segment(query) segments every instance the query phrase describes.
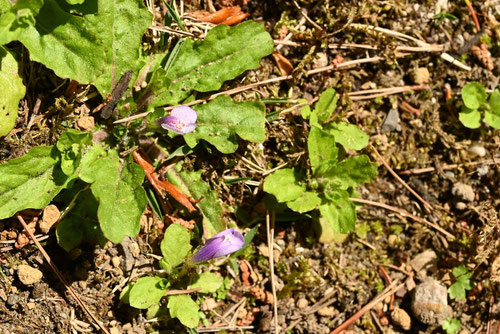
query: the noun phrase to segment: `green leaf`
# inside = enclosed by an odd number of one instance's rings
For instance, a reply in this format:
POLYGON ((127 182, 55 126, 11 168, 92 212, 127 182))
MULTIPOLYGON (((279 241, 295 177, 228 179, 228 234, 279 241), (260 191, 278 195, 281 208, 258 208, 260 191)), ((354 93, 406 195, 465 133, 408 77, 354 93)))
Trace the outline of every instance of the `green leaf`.
POLYGON ((335 144, 335 137, 327 132, 322 130, 316 126, 312 126, 307 141, 309 157, 310 161, 313 171, 323 162, 336 163, 338 154, 338 149, 335 144))
MULTIPOLYGON (((311 108, 309 104, 302 106, 300 110, 301 116, 305 119, 309 119, 311 114, 312 113, 311 108)), ((309 102, 305 99, 299 99, 298 102, 300 104, 304 103, 308 103, 309 102)))
POLYGON ((485 89, 483 85, 477 82, 471 82, 464 86, 461 93, 463 102, 467 108, 472 109, 477 109, 485 102, 487 98, 487 94, 485 89))
POLYGON ((301 194, 300 197, 293 201, 287 202, 287 206, 292 210, 301 213, 307 212, 315 209, 321 203, 321 199, 318 194, 314 192, 306 191, 301 194))
POLYGON ((330 167, 319 175, 326 178, 328 182, 336 184, 339 189, 346 190, 351 187, 353 188, 357 187, 363 183, 367 183, 374 179, 377 174, 377 165, 371 162, 368 156, 364 155, 350 157, 341 162, 330 167))
POLYGON ((90 191, 84 191, 78 195, 76 204, 65 217, 57 226, 56 233, 58 244, 68 252, 77 247, 84 241, 93 241, 102 245, 105 244, 106 240, 99 226, 97 219, 97 214, 98 202, 90 191))
POLYGON ((37 209, 41 209, 48 205, 53 198, 73 180, 62 173, 56 165, 59 161, 59 156, 57 150, 52 146, 39 146, 32 149, 25 155, 19 158, 13 159, 5 163, 0 165, 0 219, 11 217, 17 212, 28 208, 37 209))
POLYGON ((329 88, 323 92, 320 96, 319 101, 316 103, 315 108, 310 117, 310 124, 317 126, 321 128, 323 123, 325 123, 333 112, 334 112, 337 106, 338 97, 335 90, 333 88, 329 88))
POLYGON ((299 185, 298 183, 303 177, 299 174, 298 170, 288 168, 284 168, 274 172, 265 179, 263 189, 267 192, 273 195, 277 198, 278 202, 284 202, 293 201, 297 199, 306 191, 306 187, 303 185, 299 185))
POLYGON ((67 3, 71 5, 79 5, 84 3, 86 1, 84 0, 66 0, 67 3))
POLYGON ((0 137, 8 134, 13 128, 17 118, 19 101, 25 96, 25 88, 22 79, 19 75, 17 62, 10 52, 3 47, 0 47, 0 91, 3 92, 0 96, 0 137))
POLYGON ((454 334, 460 331, 461 329, 461 325, 459 320, 454 318, 448 318, 443 322, 442 326, 443 330, 445 330, 447 334, 454 334))
POLYGON ((80 179, 87 183, 91 183, 95 182, 96 175, 98 174, 98 160, 108 155, 104 148, 100 143, 96 143, 91 146, 86 148, 83 153, 79 164, 77 168, 77 172, 80 179))
POLYGON ((193 171, 183 170, 182 163, 178 163, 175 167, 175 170, 169 170, 167 173, 168 180, 175 185, 179 187, 187 194, 196 199, 203 198, 197 205, 203 216, 203 221, 204 237, 209 238, 225 229, 226 224, 223 219, 224 212, 216 191, 212 190, 208 184, 201 178, 202 171, 193 171))
POLYGON ((470 279, 473 273, 468 270, 470 269, 463 264, 453 269, 453 274, 457 279, 448 289, 448 293, 451 299, 459 299, 457 300, 465 299, 466 295, 466 291, 472 289, 473 285, 470 279))
POLYGON ((336 123, 331 123, 326 126, 324 130, 334 136, 336 142, 340 143, 345 149, 360 150, 367 146, 369 140, 369 136, 365 133, 356 125, 343 122, 336 123))
POLYGON ((56 145, 57 149, 61 152, 61 168, 64 174, 68 175, 72 175, 80 164, 82 153, 85 147, 92 144, 92 134, 88 132, 83 132, 76 130, 70 129, 63 133, 60 137, 56 145))
POLYGON ((320 212, 323 217, 334 230, 334 231, 342 233, 348 233, 354 231, 356 220, 356 209, 354 204, 347 198, 340 198, 334 201, 330 200, 325 200, 319 207, 320 212))
POLYGON ((221 287, 223 282, 223 278, 214 273, 206 272, 201 274, 194 277, 194 283, 189 287, 194 289, 197 288, 201 288, 200 293, 212 293, 217 291, 221 287))
POLYGON ((171 318, 178 318, 181 323, 186 327, 193 328, 197 326, 199 322, 199 316, 198 312, 200 307, 193 301, 189 295, 173 295, 168 298, 168 307, 170 314, 171 318))
POLYGON ((163 257, 162 261, 164 266, 165 266, 165 270, 169 271, 177 266, 183 262, 188 253, 191 249, 190 241, 191 237, 189 231, 184 227, 178 224, 171 224, 166 230, 162 241, 160 246, 163 257))
POLYGON ((234 153, 238 147, 236 134, 247 141, 262 143, 265 139, 265 106, 258 102, 246 101, 248 102, 235 102, 229 97, 222 95, 208 103, 194 107, 198 114, 197 127, 194 131, 183 136, 189 146, 194 148, 201 139, 205 140, 213 145, 222 153, 234 153))
POLYGON ((494 90, 490 96, 489 101, 489 107, 490 108, 485 111, 485 119, 487 123, 491 126, 496 129, 500 129, 500 92, 498 89, 494 90))
POLYGON ((231 28, 226 25, 219 25, 210 30, 204 40, 198 41, 186 39, 182 45, 175 61, 167 73, 162 69, 157 70, 153 75, 147 94, 155 94, 153 106, 172 104, 177 104, 190 95, 192 91, 205 92, 218 90, 225 81, 233 79, 245 71, 259 66, 259 60, 273 51, 273 42, 271 36, 266 31, 263 25, 252 21, 248 21, 231 28))
POLYGON ((459 119, 461 123, 465 126, 469 128, 475 129, 480 127, 481 123, 481 116, 480 112, 476 109, 468 109, 465 105, 464 107, 463 105, 462 110, 459 114, 459 119))
POLYGON ((168 286, 168 280, 160 277, 152 276, 154 277, 143 277, 138 279, 132 287, 129 293, 129 302, 131 306, 140 309, 146 309, 155 304, 159 302, 164 295, 167 290, 168 286))
POLYGON ((121 161, 116 150, 110 150, 107 157, 99 159, 95 165, 96 169, 96 174, 95 181, 91 187, 92 192, 99 202, 98 215, 101 228, 105 236, 111 241, 117 243, 121 242, 124 236, 136 237, 140 229, 140 219, 148 201, 144 190, 142 184, 145 174, 142 168, 138 165, 130 161, 121 161))
MULTIPOLYGON (((41 62, 62 78, 71 78, 83 84, 90 83, 94 84, 102 95, 110 93, 113 86, 126 71, 131 70, 138 71, 142 65, 141 54, 141 40, 144 33, 151 23, 151 14, 140 0, 98 0, 91 13, 87 10, 86 15, 73 15, 63 9, 56 0, 45 0, 42 7, 42 1, 37 1, 32 4, 27 1, 20 1, 0 19, 0 45, 17 39, 28 48, 31 60, 41 62), (25 13, 29 24, 20 24, 17 18, 21 13, 25 13), (21 3, 30 3, 22 8, 21 3)), ((84 5, 87 9, 92 7, 84 5)))

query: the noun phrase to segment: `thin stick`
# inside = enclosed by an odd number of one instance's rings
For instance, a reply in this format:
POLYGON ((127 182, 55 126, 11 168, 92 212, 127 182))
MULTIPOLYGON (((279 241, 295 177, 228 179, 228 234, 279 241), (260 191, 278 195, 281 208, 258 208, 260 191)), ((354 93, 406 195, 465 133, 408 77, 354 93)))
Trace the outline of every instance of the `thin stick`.
POLYGON ((279 333, 278 318, 278 307, 277 309, 278 302, 276 292, 275 280, 274 269, 274 234, 275 214, 273 211, 272 216, 272 223, 270 223, 269 211, 266 214, 266 225, 267 237, 269 252, 269 264, 271 280, 271 284, 273 299, 274 323, 275 329, 275 333, 279 333))
MULTIPOLYGON (((389 285, 392 283, 392 280, 385 269, 382 265, 379 265, 378 267, 382 275, 389 285)), ((392 293, 389 305, 389 311, 391 311, 393 310, 394 298, 394 293, 392 293)))
MULTIPOLYGON (((470 162, 462 164, 454 164, 444 165, 440 168, 443 170, 450 170, 455 169, 461 167, 474 166, 484 164, 488 165, 495 164, 497 163, 493 160, 482 160, 480 161, 470 162)), ((436 167, 426 167, 424 168, 419 168, 403 171, 398 174, 402 175, 406 175, 419 174, 436 171, 436 167)))
POLYGON ((394 171, 388 164, 382 156, 374 146, 370 144, 370 148, 371 148, 388 171, 411 193, 419 200, 423 203, 424 207, 431 211, 435 209, 426 201, 415 191, 396 173, 394 171))
POLYGON ((66 280, 62 274, 58 269, 49 256, 30 230, 27 225, 23 218, 18 214, 16 214, 16 218, 20 221, 21 224, 37 247, 42 254, 45 259, 55 273, 59 279, 65 286, 70 294, 75 298, 77 302, 82 308, 92 321, 94 321, 101 330, 106 334, 110 334, 108 330, 104 327, 98 319, 90 310, 73 289, 66 280))
POLYGON ((477 30, 478 32, 481 31, 481 28, 477 17, 474 9, 470 1, 469 0, 465 0, 465 2, 469 10, 470 11, 474 22, 477 30))
POLYGON ((231 331, 246 330, 250 330, 254 329, 254 326, 224 326, 226 327, 208 328, 201 328, 195 329, 200 333, 218 332, 221 331, 231 331))
POLYGON ((323 28, 316 23, 316 22, 309 18, 305 10, 301 8, 297 2, 298 1, 293 0, 293 2, 296 7, 304 18, 312 25, 317 29, 321 31, 323 28))
POLYGON ((165 295, 174 295, 187 294, 199 291, 203 288, 200 287, 198 288, 189 289, 183 290, 170 290, 166 291, 165 295))
POLYGON ((400 214, 407 217, 411 218, 416 221, 429 226, 435 229, 443 234, 447 237, 451 239, 455 239, 455 236, 449 232, 445 230, 436 224, 430 222, 424 219, 414 215, 405 210, 392 206, 381 203, 363 199, 355 198, 349 198, 351 201, 364 204, 380 207, 400 214))
POLYGON ((394 293, 403 287, 404 283, 401 284, 395 288, 393 287, 399 282, 396 280, 391 284, 380 294, 367 304, 342 324, 329 334, 337 334, 349 327, 353 323, 367 312, 382 300, 386 298, 389 294, 394 293))
MULTIPOLYGON (((220 95, 231 95, 249 90, 249 89, 267 84, 287 80, 293 79, 293 75, 286 75, 265 80, 228 90, 213 94, 205 99, 200 99, 184 104, 189 106, 209 101, 214 99, 220 95)), ((308 71, 305 75, 307 76, 324 72, 336 69, 341 69, 359 64, 375 62, 385 59, 385 58, 376 56, 378 57, 372 57, 347 61, 339 64, 326 66, 308 71)), ((145 117, 152 112, 143 112, 115 121, 114 124, 122 123, 145 117)), ((409 54, 404 53, 398 53, 395 57, 402 57, 409 54)), ((174 106, 164 108, 166 111, 171 110, 176 107, 174 106)), ((419 86, 403 86, 406 87, 421 87, 419 86)))
POLYGON ((359 24, 354 23, 350 26, 355 28, 362 29, 373 30, 379 32, 404 40, 409 40, 415 42, 417 45, 422 46, 427 46, 431 45, 427 43, 408 35, 401 33, 388 29, 379 27, 375 27, 371 25, 359 24))
MULTIPOLYGON (((423 84, 423 85, 405 86, 399 87, 395 87, 380 89, 376 89, 379 90, 385 90, 384 92, 375 94, 367 95, 362 95, 362 91, 353 92, 346 94, 349 96, 353 95, 355 92, 357 96, 350 97, 352 101, 363 100, 386 96, 405 92, 409 91, 413 91, 428 90, 430 86, 423 84)), ((370 90, 365 90, 368 91, 370 90)))
POLYGON ((329 300, 335 293, 335 291, 333 290, 330 292, 313 305, 306 310, 301 313, 304 315, 306 315, 314 313, 320 309, 329 305, 329 300))

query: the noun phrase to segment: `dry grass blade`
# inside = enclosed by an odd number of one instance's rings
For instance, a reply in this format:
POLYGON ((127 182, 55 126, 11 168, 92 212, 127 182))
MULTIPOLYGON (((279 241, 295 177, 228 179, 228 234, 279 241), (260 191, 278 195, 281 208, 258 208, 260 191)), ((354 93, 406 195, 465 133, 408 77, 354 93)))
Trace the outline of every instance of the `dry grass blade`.
POLYGON ((110 334, 108 330, 104 327, 98 319, 90 310, 81 299, 69 284, 48 255, 33 234, 28 228, 26 223, 22 217, 18 214, 15 215, 23 227, 27 232, 32 241, 33 241, 45 259, 57 276, 67 289, 68 291, 75 299, 92 321, 94 321, 101 330, 106 334, 110 334))
POLYGON ((381 203, 363 199, 355 198, 349 198, 351 201, 364 204, 380 207, 400 214, 407 217, 411 218, 416 221, 429 226, 435 229, 443 234, 447 237, 453 240, 456 237, 436 224, 435 224, 424 219, 414 215, 402 209, 396 207, 381 203))
POLYGON ((266 214, 266 224, 267 238, 269 253, 269 262, 271 283, 273 299, 274 323, 275 329, 275 333, 279 333, 280 328, 278 322, 278 307, 277 309, 278 302, 276 292, 275 280, 274 267, 274 234, 275 214, 273 211, 272 216, 272 222, 270 223, 269 211, 266 214))

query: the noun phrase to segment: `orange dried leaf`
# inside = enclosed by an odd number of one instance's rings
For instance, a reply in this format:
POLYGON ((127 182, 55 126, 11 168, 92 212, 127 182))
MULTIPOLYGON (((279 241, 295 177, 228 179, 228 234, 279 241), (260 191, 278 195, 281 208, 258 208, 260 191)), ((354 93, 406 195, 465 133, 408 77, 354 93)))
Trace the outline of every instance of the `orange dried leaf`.
POLYGON ((238 14, 241 12, 241 8, 239 6, 236 6, 232 7, 227 7, 210 14, 203 16, 197 16, 199 17, 192 16, 202 22, 207 22, 216 24, 220 24, 221 23, 230 17, 238 14))
POLYGON ((293 70, 293 66, 289 60, 287 58, 280 54, 276 51, 275 50, 272 54, 273 58, 277 64, 278 67, 283 75, 289 75, 291 74, 293 70))
POLYGON ((230 17, 228 18, 220 24, 225 24, 230 26, 235 25, 239 23, 247 17, 250 15, 242 12, 238 14, 230 17))

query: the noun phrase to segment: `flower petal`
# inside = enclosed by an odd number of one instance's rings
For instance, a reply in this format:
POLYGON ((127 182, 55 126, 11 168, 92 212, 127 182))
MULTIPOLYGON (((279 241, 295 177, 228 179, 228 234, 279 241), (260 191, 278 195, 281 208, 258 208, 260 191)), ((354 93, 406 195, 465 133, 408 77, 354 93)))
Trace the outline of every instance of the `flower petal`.
POLYGON ((181 120, 186 124, 195 124, 195 123, 197 119, 197 113, 195 110, 188 106, 178 106, 173 109, 170 115, 176 117, 181 120))
POLYGON ((242 248, 245 242, 243 235, 239 232, 232 228, 221 232, 217 234, 211 238, 207 240, 206 244, 194 255, 191 261, 194 263, 198 263, 207 261, 213 258, 224 256, 235 252, 242 248))

